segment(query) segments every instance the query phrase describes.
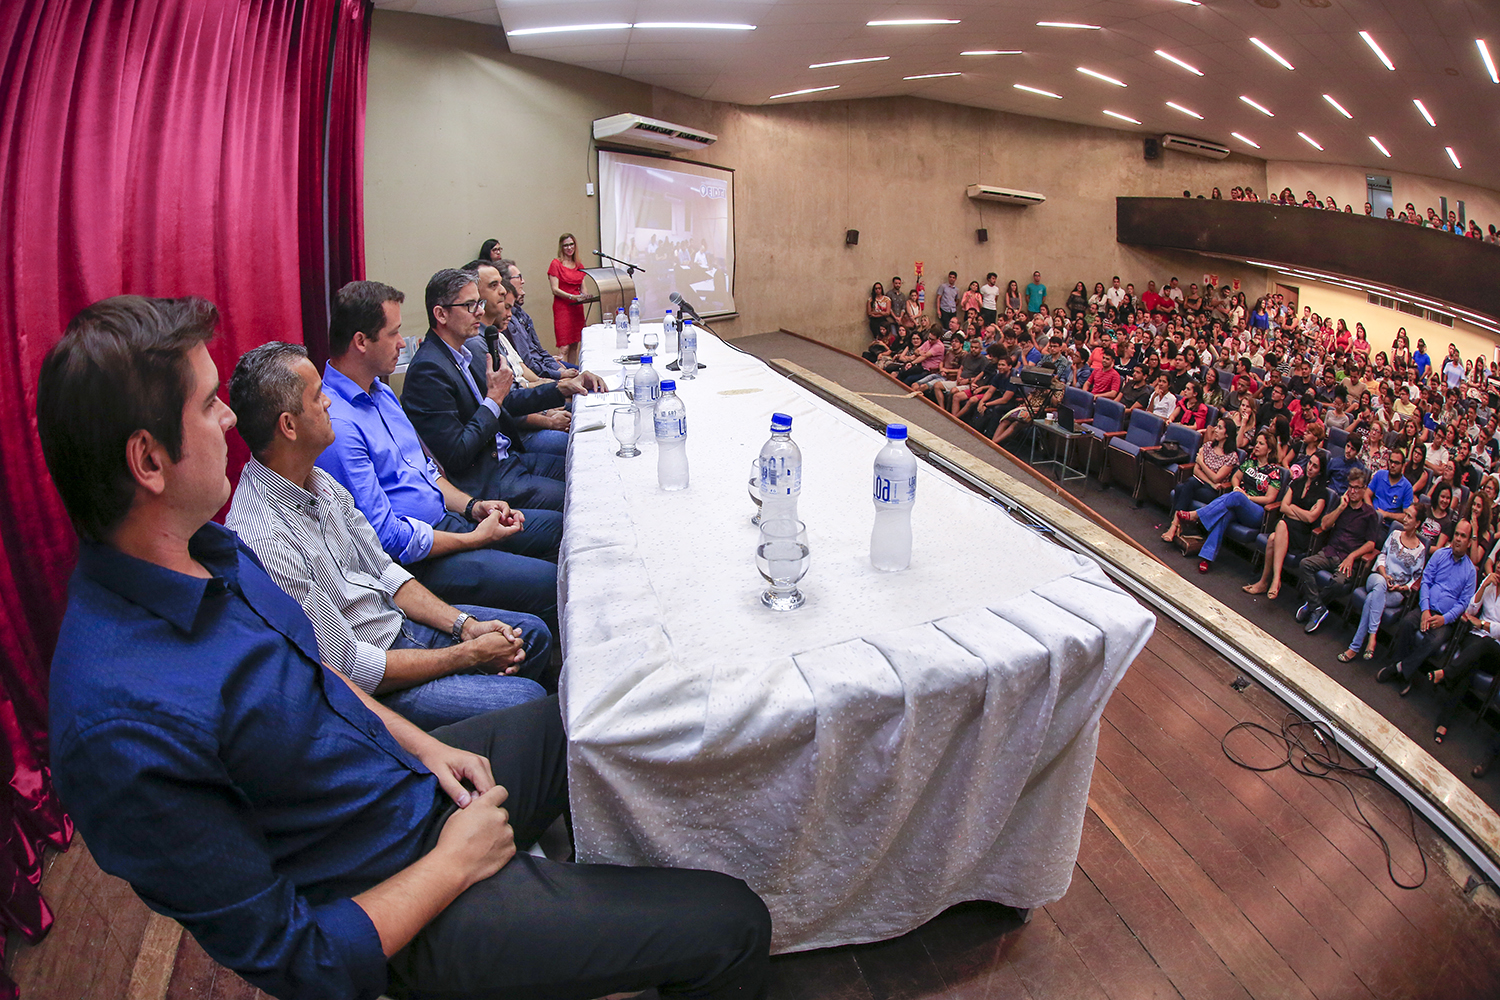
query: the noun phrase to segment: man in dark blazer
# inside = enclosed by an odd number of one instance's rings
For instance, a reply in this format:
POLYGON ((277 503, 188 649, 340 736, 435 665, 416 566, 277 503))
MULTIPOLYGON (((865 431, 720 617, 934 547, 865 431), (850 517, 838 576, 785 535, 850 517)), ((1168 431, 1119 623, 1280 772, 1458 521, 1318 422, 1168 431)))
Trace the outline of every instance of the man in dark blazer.
MULTIPOLYGON (((454 484, 474 494, 504 499, 513 506, 561 510, 564 498, 564 457, 524 450, 525 429, 503 406, 515 378, 507 366, 495 372, 492 362, 486 361, 484 382, 478 381, 469 367, 474 360, 464 342, 478 331, 484 307, 473 272, 445 268, 433 275, 427 286, 425 300, 429 331, 407 369, 401 404, 422 440, 454 484)), ((552 405, 561 405, 561 391, 554 386, 544 391, 555 396, 552 405)))

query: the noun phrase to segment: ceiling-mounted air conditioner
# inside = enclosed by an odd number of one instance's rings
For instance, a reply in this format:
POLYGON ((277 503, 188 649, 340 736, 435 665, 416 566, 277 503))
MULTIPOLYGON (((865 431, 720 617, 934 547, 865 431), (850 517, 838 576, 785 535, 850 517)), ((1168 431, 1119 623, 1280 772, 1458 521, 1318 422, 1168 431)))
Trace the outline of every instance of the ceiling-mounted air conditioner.
POLYGON ((717 141, 716 135, 635 114, 625 113, 593 121, 594 140, 663 151, 696 150, 704 148, 717 141))
POLYGON ((967 196, 971 199, 998 202, 1023 206, 1041 204, 1046 200, 1043 194, 981 184, 972 184, 967 187, 967 196))
POLYGON ((1231 151, 1228 147, 1210 141, 1172 134, 1167 134, 1162 137, 1162 144, 1163 148, 1191 154, 1217 160, 1221 160, 1228 157, 1231 151))

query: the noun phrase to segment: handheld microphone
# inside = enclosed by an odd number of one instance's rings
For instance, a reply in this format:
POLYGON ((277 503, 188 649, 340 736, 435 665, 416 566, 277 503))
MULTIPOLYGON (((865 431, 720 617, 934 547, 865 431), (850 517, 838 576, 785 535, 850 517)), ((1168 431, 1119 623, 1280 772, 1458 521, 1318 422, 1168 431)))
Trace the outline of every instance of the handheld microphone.
POLYGON ((493 369, 498 372, 502 367, 502 358, 499 346, 499 332, 497 326, 489 326, 485 328, 484 338, 493 363, 493 369))
POLYGON ((670 301, 679 308, 680 311, 684 311, 699 323, 703 322, 701 317, 693 306, 689 303, 685 301, 679 292, 674 291, 669 294, 670 301))

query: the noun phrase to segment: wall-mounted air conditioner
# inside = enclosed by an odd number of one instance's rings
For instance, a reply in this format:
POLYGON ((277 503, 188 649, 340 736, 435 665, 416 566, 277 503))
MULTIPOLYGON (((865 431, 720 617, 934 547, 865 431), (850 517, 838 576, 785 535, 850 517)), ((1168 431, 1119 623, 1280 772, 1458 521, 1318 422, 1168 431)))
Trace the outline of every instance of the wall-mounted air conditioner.
POLYGON ((1009 204, 1024 206, 1040 204, 1046 200, 1043 194, 981 184, 972 184, 967 187, 967 195, 970 199, 999 202, 1009 204))
POLYGON ((593 121, 593 133, 595 140, 630 146, 666 151, 695 150, 704 148, 716 142, 716 135, 635 114, 625 113, 593 121))
POLYGON ((1210 141, 1172 134, 1167 134, 1162 137, 1162 144, 1163 148, 1191 154, 1217 160, 1221 160, 1229 156, 1231 151, 1228 147, 1210 141))

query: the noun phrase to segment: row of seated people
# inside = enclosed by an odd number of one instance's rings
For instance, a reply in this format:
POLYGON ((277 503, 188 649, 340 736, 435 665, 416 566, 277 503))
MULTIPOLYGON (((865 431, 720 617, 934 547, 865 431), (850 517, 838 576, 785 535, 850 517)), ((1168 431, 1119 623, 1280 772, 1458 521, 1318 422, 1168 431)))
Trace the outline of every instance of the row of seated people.
MULTIPOLYGON (((1476 220, 1468 219, 1466 227, 1460 219, 1456 210, 1449 210, 1445 218, 1436 208, 1429 206, 1424 217, 1412 203, 1408 202, 1399 214, 1394 207, 1386 208, 1384 218, 1391 221, 1398 221, 1491 243, 1500 243, 1500 228, 1490 224, 1487 233, 1476 220)), ((1309 189, 1300 201, 1288 186, 1278 194, 1269 197, 1264 203, 1284 206, 1339 211, 1338 201, 1333 197, 1321 198, 1309 189)), ((1262 200, 1252 187, 1231 187, 1229 200, 1261 203, 1262 200)), ((1365 202, 1363 211, 1366 216, 1374 217, 1374 206, 1369 202, 1365 202)), ((1224 197, 1216 186, 1207 198, 1218 201, 1224 197)), ((1346 203, 1342 211, 1347 214, 1353 214, 1355 210, 1352 204, 1346 203)), ((1192 191, 1184 191, 1184 197, 1193 198, 1192 191)))
POLYGON ((276 997, 397 995, 492 996, 512 990, 585 997, 657 987, 662 995, 753 996, 764 990, 771 927, 763 902, 740 881, 713 872, 568 864, 530 853, 567 808, 567 747, 556 690, 557 578, 570 398, 603 387, 597 376, 558 364, 544 377, 522 355, 536 334, 522 308, 524 281, 513 261, 482 261, 435 273, 425 289, 424 339, 407 369, 400 398, 387 383, 402 352, 402 291, 372 280, 346 284, 333 301, 329 362, 319 371, 300 345, 271 341, 236 359, 225 405, 209 345, 219 313, 203 299, 108 298, 81 311, 45 360, 38 388, 38 427, 48 468, 82 542, 51 675, 51 761, 58 791, 100 865, 192 933, 212 957, 276 997), (235 427, 253 455, 232 491, 226 475, 227 436, 235 427), (225 527, 210 520, 229 501, 225 527))

